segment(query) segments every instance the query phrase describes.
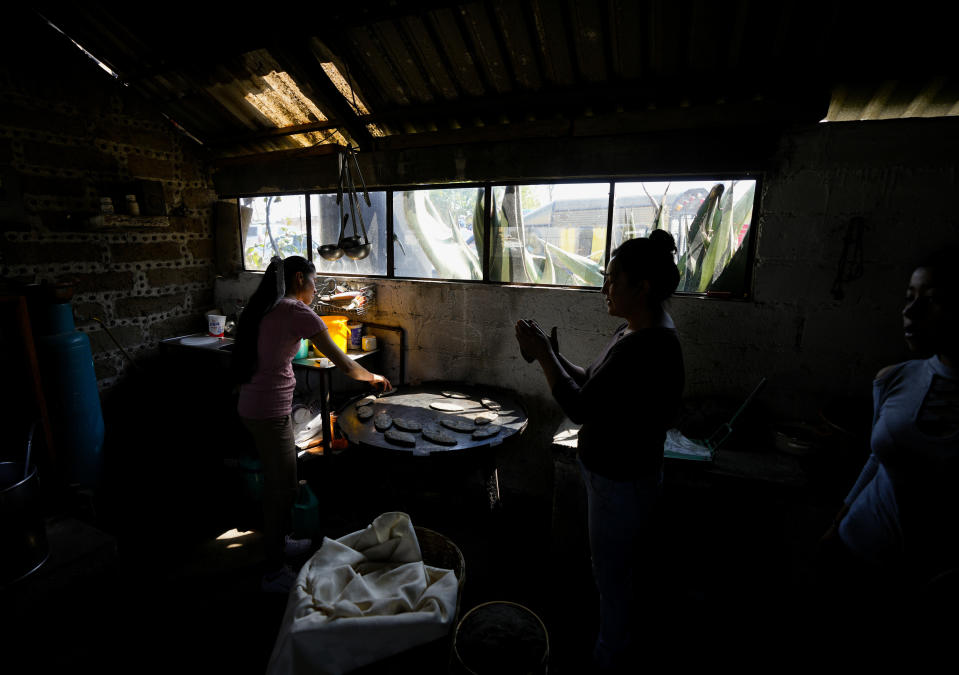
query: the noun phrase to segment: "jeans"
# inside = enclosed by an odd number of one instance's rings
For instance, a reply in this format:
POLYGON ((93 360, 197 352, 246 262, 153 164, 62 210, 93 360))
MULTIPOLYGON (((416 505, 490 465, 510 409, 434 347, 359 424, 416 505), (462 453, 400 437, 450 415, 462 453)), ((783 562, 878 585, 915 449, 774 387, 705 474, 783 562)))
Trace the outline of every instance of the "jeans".
POLYGON ((647 615, 653 608, 636 606, 644 600, 643 589, 654 587, 658 583, 654 564, 653 527, 662 490, 662 474, 627 481, 615 481, 590 471, 579 462, 587 492, 587 518, 593 573, 600 599, 600 625, 593 656, 595 664, 604 670, 623 666, 633 638, 633 619, 640 614, 647 615))
POLYGON ((278 418, 262 419, 241 418, 245 426, 251 432, 262 463, 264 476, 263 505, 265 546, 267 569, 271 570, 281 567, 284 562, 284 539, 292 527, 291 511, 297 495, 298 486, 297 473, 297 457, 291 417, 287 416, 278 418))

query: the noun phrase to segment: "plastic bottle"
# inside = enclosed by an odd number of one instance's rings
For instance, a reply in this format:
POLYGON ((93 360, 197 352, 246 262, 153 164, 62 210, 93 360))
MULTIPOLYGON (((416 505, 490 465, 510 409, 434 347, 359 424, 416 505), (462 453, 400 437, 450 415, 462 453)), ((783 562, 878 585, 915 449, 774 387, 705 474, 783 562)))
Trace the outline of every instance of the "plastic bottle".
POLYGON ((306 480, 299 480, 299 486, 298 495, 293 507, 293 522, 294 536, 298 538, 316 538, 319 532, 319 520, 318 499, 310 488, 306 480))

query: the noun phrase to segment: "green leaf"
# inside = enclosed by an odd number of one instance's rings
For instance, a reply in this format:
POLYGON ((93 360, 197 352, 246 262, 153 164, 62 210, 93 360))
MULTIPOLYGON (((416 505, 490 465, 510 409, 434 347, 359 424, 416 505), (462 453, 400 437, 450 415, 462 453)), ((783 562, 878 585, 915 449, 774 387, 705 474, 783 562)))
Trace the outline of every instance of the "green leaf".
POLYGON ((456 240, 453 229, 434 216, 437 212, 430 202, 425 190, 411 190, 403 193, 403 208, 407 223, 428 259, 439 275, 443 278, 459 279, 466 278, 481 278, 481 271, 476 277, 476 266, 469 253, 469 247, 456 240))
POLYGON ((713 187, 699 208, 689 229, 687 237, 687 249, 681 260, 680 271, 682 275, 681 287, 685 291, 696 291, 698 288, 702 263, 708 244, 709 234, 707 230, 711 222, 712 217, 720 198, 724 191, 724 186, 720 183, 716 183, 713 187))
POLYGON ((599 264, 589 258, 568 252, 563 249, 544 241, 546 251, 553 254, 558 265, 579 277, 589 286, 602 286, 604 280, 599 264))
POLYGON ((707 248, 700 270, 698 292, 705 292, 722 270, 732 253, 730 245, 730 234, 733 229, 733 198, 735 182, 723 194, 711 220, 713 224, 710 235, 710 244, 707 248))
POLYGON ((542 269, 537 264, 527 247, 527 240, 520 202, 520 192, 515 186, 506 186, 502 206, 505 219, 509 225, 516 228, 520 244, 519 250, 528 283, 541 283, 542 269))

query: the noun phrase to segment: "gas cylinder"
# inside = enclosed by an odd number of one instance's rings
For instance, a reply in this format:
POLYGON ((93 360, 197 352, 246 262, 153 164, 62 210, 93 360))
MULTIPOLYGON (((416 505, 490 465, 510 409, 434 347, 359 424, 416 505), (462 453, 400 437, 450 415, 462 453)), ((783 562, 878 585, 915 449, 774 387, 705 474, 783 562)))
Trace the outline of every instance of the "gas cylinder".
POLYGON ((70 302, 38 302, 32 309, 36 347, 44 393, 49 411, 57 459, 65 478, 71 483, 97 488, 101 478, 103 446, 105 431, 90 342, 87 335, 76 330, 70 302))
POLYGON ((297 498, 293 507, 293 524, 294 536, 298 538, 315 538, 319 533, 319 519, 318 500, 305 480, 300 480, 297 498))

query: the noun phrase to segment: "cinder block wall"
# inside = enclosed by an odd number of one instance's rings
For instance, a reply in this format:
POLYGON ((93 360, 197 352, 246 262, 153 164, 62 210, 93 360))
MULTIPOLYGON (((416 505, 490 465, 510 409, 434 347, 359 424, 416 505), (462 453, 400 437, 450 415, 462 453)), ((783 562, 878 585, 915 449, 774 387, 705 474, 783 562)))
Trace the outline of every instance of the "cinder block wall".
POLYGON ((0 277, 8 282, 77 282, 73 303, 77 327, 90 335, 100 390, 112 387, 131 366, 94 317, 100 318, 134 359, 155 347, 161 338, 205 329, 203 313, 212 306, 214 269, 213 207, 215 198, 209 169, 197 144, 177 132, 168 121, 129 90, 114 81, 67 41, 58 47, 52 42, 44 56, 30 55, 0 64, 0 171, 3 193, 0 203, 0 277), (167 216, 132 218, 108 224, 97 221, 102 185, 143 179, 161 182, 167 216))

